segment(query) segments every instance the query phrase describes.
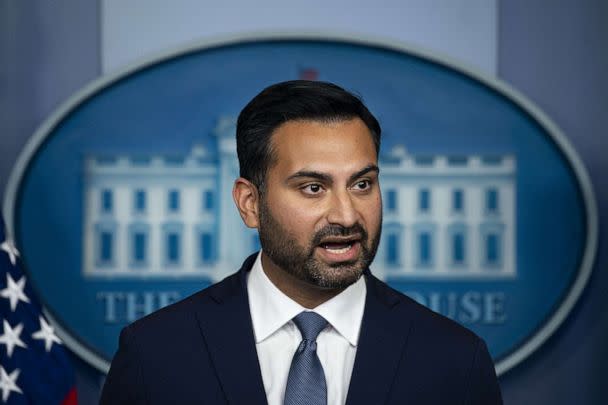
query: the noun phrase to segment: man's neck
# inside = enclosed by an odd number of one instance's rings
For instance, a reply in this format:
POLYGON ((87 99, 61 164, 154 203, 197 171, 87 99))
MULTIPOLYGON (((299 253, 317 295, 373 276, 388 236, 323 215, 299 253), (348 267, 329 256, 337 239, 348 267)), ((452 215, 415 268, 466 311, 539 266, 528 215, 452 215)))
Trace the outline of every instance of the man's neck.
POLYGON ((278 266, 268 257, 262 252, 262 267, 265 274, 278 289, 287 296, 305 308, 312 309, 341 293, 345 289, 328 289, 309 284, 295 277, 278 266))

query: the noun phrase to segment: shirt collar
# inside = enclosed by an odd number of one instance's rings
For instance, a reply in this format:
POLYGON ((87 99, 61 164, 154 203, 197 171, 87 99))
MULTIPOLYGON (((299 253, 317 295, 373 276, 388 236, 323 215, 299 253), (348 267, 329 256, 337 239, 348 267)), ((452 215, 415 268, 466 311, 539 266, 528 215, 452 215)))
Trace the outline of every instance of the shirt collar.
MULTIPOLYGON (((308 310, 281 292, 266 275, 262 267, 260 251, 248 275, 247 286, 251 315, 256 343, 259 343, 274 333, 302 311, 308 310)), ((362 320, 365 302, 366 290, 365 281, 362 276, 359 280, 331 299, 313 309, 313 311, 324 317, 338 333, 348 340, 351 345, 356 346, 358 342, 360 328, 362 320)))

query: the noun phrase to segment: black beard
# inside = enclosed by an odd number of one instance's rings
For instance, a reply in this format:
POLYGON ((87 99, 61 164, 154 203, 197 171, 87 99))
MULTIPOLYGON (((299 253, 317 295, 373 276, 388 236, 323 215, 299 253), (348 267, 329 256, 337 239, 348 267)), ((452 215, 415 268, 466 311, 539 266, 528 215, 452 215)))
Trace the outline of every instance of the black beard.
POLYGON ((350 227, 346 227, 339 225, 328 225, 315 233, 308 246, 302 247, 288 230, 282 227, 270 212, 269 207, 261 198, 260 202, 259 225, 259 235, 262 248, 265 254, 282 270, 300 280, 324 289, 344 289, 357 281, 372 262, 376 254, 380 239, 381 227, 370 241, 367 231, 361 224, 357 223, 350 227), (334 236, 347 237, 356 235, 360 236, 361 256, 353 260, 330 264, 322 263, 314 257, 314 250, 325 238, 334 236))

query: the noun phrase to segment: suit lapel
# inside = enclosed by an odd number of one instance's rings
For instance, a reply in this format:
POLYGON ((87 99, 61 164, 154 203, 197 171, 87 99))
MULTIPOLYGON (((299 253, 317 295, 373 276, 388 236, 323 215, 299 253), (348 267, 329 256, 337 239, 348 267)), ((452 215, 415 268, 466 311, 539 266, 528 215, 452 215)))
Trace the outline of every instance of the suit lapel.
POLYGON ((346 402, 347 405, 361 405, 385 403, 405 349, 408 335, 412 324, 411 319, 404 316, 401 300, 396 293, 381 283, 371 274, 367 273, 366 278, 367 293, 365 307, 355 361, 346 402))
POLYGON ((267 402, 256 350, 246 288, 246 272, 249 271, 255 259, 254 254, 246 260, 239 272, 229 277, 217 285, 213 286, 209 291, 210 301, 204 305, 199 306, 196 316, 213 364, 229 404, 266 404, 267 402))
MULTIPOLYGON (((240 271, 218 284, 210 288, 208 301, 197 308, 196 315, 203 336, 207 345, 210 357, 228 402, 232 404, 267 404, 255 343, 246 287, 246 274, 252 267, 256 255, 251 255, 244 263, 240 271)), ((346 402, 347 405, 364 405, 385 403, 407 343, 407 338, 413 322, 400 307, 404 305, 398 295, 370 274, 366 273, 367 296, 356 357, 346 402)))

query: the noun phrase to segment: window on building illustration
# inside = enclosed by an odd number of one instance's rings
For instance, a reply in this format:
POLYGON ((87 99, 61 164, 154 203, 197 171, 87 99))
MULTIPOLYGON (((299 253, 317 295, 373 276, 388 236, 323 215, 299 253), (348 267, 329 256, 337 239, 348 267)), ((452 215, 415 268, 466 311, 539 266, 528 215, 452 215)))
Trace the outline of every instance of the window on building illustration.
POLYGON ((452 263, 455 265, 460 265, 465 263, 466 257, 466 242, 464 232, 456 232, 452 234, 452 263))
POLYGON ((422 212, 428 212, 430 209, 430 190, 426 189, 421 189, 420 191, 419 189, 418 203, 419 211, 422 212))
POLYGON ((416 155, 415 160, 416 165, 421 166, 429 166, 433 165, 435 158, 432 156, 417 156, 416 155))
POLYGON ((109 264, 113 262, 113 258, 114 254, 113 249, 113 243, 114 237, 113 232, 109 231, 101 231, 99 234, 99 262, 102 264, 109 264))
POLYGON ((147 223, 137 222, 129 225, 128 229, 129 241, 128 250, 129 264, 133 267, 142 267, 148 265, 149 245, 149 235, 150 227, 147 223))
POLYGON ((200 261, 203 263, 209 263, 215 260, 213 235, 209 232, 202 232, 199 237, 199 249, 200 261))
POLYGON ((452 193, 452 208, 453 212, 458 213, 459 213, 463 212, 464 208, 464 194, 462 189, 455 189, 452 193))
POLYGON ((500 265, 501 261, 501 238, 500 234, 496 233, 489 233, 486 235, 485 246, 485 260, 486 264, 492 266, 496 266, 500 265))
POLYGON ((397 191, 392 189, 387 191, 386 196, 386 208, 387 212, 396 212, 398 203, 397 192, 397 191))
POLYGON ((132 156, 130 159, 131 164, 135 166, 146 166, 150 164, 152 159, 148 156, 132 156))
POLYGON ((167 232, 166 245, 166 253, 167 255, 166 260, 167 264, 172 265, 179 264, 180 260, 181 250, 181 235, 177 232, 167 232))
POLYGON ((497 213, 499 210, 499 199, 498 190, 495 188, 491 188, 486 190, 486 199, 485 204, 486 212, 489 213, 497 213))
POLYGON ((164 161, 167 165, 172 166, 183 166, 185 162, 185 158, 183 156, 171 155, 170 156, 166 156, 164 157, 164 161))
POLYGON ((431 233, 427 231, 419 232, 418 239, 418 261, 419 265, 423 266, 427 266, 432 264, 432 237, 431 233))
POLYGON ((482 156, 481 160, 484 165, 490 165, 494 166, 499 165, 501 164, 503 160, 503 156, 491 156, 487 155, 489 156, 482 156))
POLYGON ((204 211, 212 211, 214 207, 214 196, 212 191, 211 190, 207 190, 203 192, 203 207, 204 211))
POLYGON ((398 265, 400 262, 399 246, 400 244, 399 235, 395 233, 387 234, 387 246, 386 244, 387 252, 387 265, 398 265))
POLYGON ((465 166, 468 162, 468 157, 466 156, 449 156, 447 160, 448 161, 448 165, 453 166, 465 166))
POLYGON ((136 264, 142 264, 146 262, 147 252, 147 234, 142 231, 135 231, 132 236, 132 247, 133 251, 132 254, 133 262, 136 264))
POLYGON ((98 165, 107 166, 113 166, 115 165, 117 160, 116 157, 108 156, 100 156, 95 159, 95 160, 98 165))
POLYGON ((113 194, 112 190, 107 189, 103 189, 101 193, 101 209, 102 213, 111 213, 113 210, 113 194))
POLYGON ((146 194, 145 190, 139 189, 134 191, 134 209, 136 213, 144 213, 146 210, 146 194))
POLYGON ((178 212, 180 209, 180 194, 178 190, 170 190, 168 196, 168 207, 170 212, 178 212))

